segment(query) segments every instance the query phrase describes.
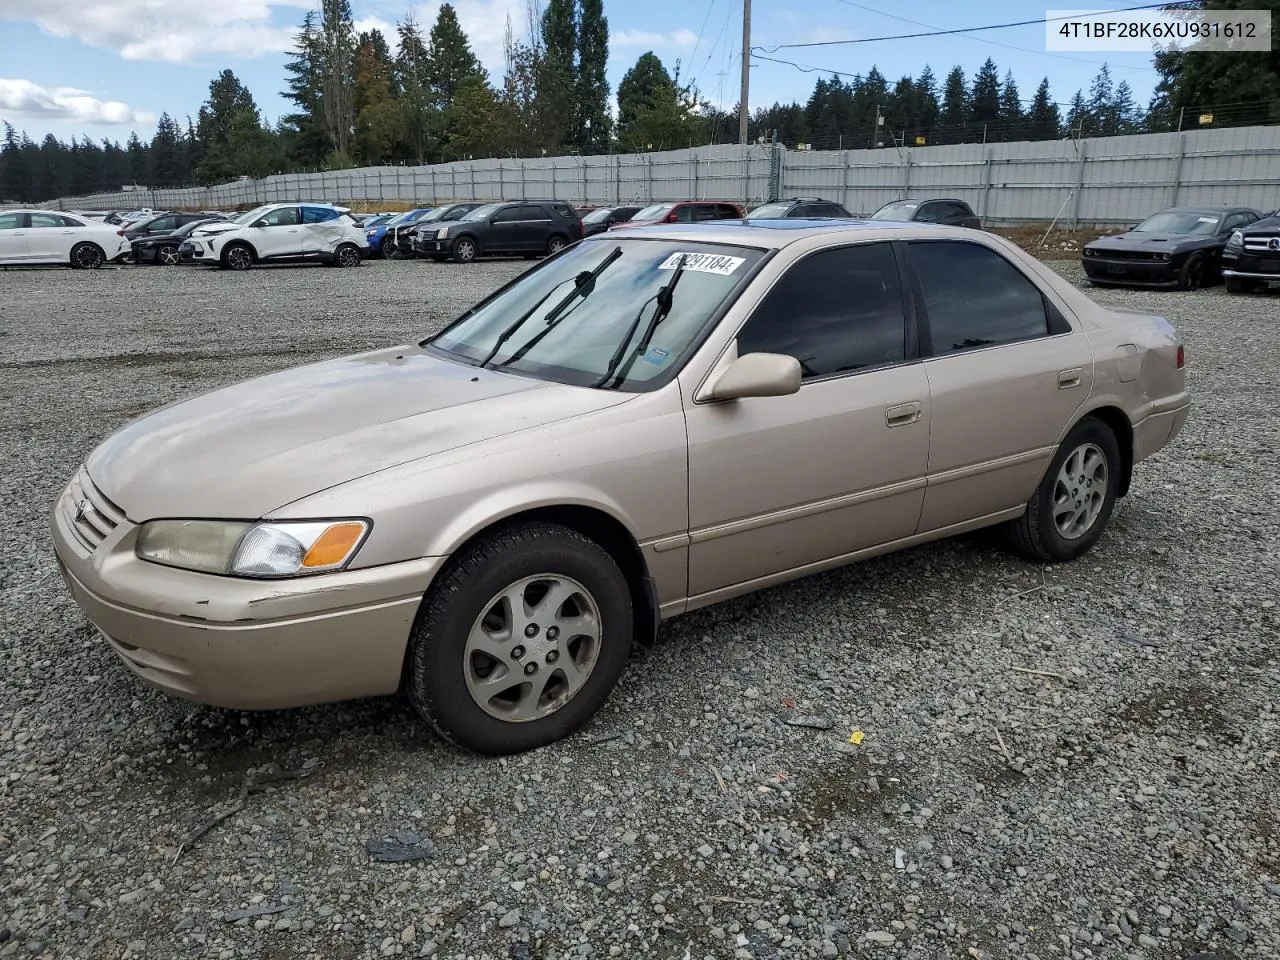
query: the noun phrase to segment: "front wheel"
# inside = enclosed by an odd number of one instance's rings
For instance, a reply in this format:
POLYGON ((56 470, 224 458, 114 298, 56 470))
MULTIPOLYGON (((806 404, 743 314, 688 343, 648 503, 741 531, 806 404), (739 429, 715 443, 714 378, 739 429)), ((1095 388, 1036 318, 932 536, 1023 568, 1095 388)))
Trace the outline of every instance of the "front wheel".
POLYGON ((1089 550, 1099 538, 1109 521, 1115 503, 1122 460, 1118 444, 1111 428, 1097 418, 1084 419, 1069 432, 1022 516, 1011 522, 1009 529, 1015 546, 1031 558, 1047 562, 1060 562, 1075 559, 1089 550))
POLYGON ((237 271, 244 271, 252 268, 254 259, 252 251, 247 245, 237 243, 230 246, 224 250, 221 262, 225 268, 237 271))
POLYGON ((177 246, 165 244, 158 248, 155 254, 155 261, 156 265, 171 266, 177 265, 180 261, 180 254, 177 246))
POLYGON ((478 249, 475 241, 468 237, 463 237, 454 242, 452 256, 455 261, 462 263, 470 263, 476 261, 478 254, 478 249))
POLYGON ((362 260, 360 252, 357 247, 351 244, 344 244, 335 251, 334 258, 334 265, 341 268, 360 267, 362 260))
POLYGON ((589 721, 605 703, 628 659, 634 630, 632 601, 627 582, 613 557, 597 543, 568 528, 548 523, 530 523, 501 532, 458 554, 425 599, 413 630, 407 670, 407 692, 417 712, 446 740, 479 753, 494 755, 522 752, 560 740, 589 721))
POLYGON ((398 258, 398 253, 394 239, 388 236, 383 239, 380 246, 380 251, 383 258, 389 260, 398 258))
POLYGON ((83 242, 75 245, 70 253, 70 263, 73 268, 80 269, 100 269, 105 262, 105 252, 97 244, 90 242, 83 242))
POLYGON ((1191 254, 1184 263, 1178 276, 1178 289, 1186 291, 1193 291, 1198 289, 1204 284, 1205 274, 1205 259, 1202 253, 1197 252, 1191 254))

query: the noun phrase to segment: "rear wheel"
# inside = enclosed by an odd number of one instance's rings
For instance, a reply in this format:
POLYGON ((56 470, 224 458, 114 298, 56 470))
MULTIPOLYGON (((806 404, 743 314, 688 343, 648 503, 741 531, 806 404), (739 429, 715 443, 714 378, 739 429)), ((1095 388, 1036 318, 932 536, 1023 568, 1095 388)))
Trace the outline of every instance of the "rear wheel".
POLYGON ((235 243, 228 246, 222 254, 221 265, 228 269, 239 271, 249 270, 253 265, 254 259, 252 250, 244 243, 235 243))
POLYGON ((70 263, 73 268, 80 269, 99 269, 105 262, 105 252, 97 244, 90 242, 83 242, 75 245, 70 252, 70 263))
POLYGON ((177 265, 180 261, 178 246, 165 244, 161 246, 156 250, 155 257, 155 263, 158 265, 170 266, 177 265))
POLYGON ((634 627, 631 594, 615 559, 600 545, 571 529, 548 523, 533 523, 505 530, 459 553, 425 600, 413 630, 407 670, 408 695, 418 712, 442 737, 458 745, 485 754, 510 754, 536 748, 567 736, 592 718, 608 698, 629 657, 634 627))
POLYGON ((563 250, 568 244, 567 238, 557 235, 550 238, 547 245, 547 256, 554 256, 563 250))
POLYGON ((1186 291, 1193 291, 1198 289, 1204 284, 1205 274, 1205 259, 1202 253, 1194 252, 1187 258, 1182 267, 1178 279, 1178 289, 1186 291))
POLYGON ((336 249, 334 256, 334 265, 341 268, 360 267, 362 260, 359 249, 353 244, 343 244, 336 249))
POLYGON ((1118 444, 1111 428, 1098 419, 1087 417, 1069 432, 1022 516, 1008 525, 1014 545, 1031 558, 1049 562, 1072 560, 1088 551, 1101 535, 1109 521, 1115 503, 1122 460, 1118 444))

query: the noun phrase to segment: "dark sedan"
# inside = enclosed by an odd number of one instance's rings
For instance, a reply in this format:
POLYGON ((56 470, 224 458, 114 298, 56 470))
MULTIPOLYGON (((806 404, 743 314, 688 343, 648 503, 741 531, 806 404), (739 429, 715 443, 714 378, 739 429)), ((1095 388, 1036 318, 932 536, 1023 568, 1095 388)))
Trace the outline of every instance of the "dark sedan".
POLYGON ((1228 239, 1234 231, 1261 219, 1262 214, 1253 209, 1237 207, 1185 206, 1168 209, 1153 215, 1126 232, 1101 238, 1086 245, 1082 253, 1082 265, 1089 280, 1095 284, 1154 287, 1192 290, 1221 280, 1221 256, 1228 239))
POLYGON ((639 206, 601 207, 588 213, 582 219, 584 237, 607 231, 613 226, 630 220, 643 208, 639 206))
POLYGON ((125 230, 125 235, 130 241, 145 237, 167 235, 194 222, 221 219, 208 214, 186 213, 160 213, 130 224, 125 230))
POLYGON ((870 216, 871 220, 936 223, 973 229, 981 229, 981 220, 965 201, 953 198, 932 198, 928 199, 905 199, 885 204, 870 216))
POLYGON ((166 234, 144 236, 131 241, 132 258, 135 263, 168 266, 177 265, 180 261, 179 249, 182 243, 196 227, 225 219, 220 217, 209 217, 202 219, 191 220, 176 230, 166 234))

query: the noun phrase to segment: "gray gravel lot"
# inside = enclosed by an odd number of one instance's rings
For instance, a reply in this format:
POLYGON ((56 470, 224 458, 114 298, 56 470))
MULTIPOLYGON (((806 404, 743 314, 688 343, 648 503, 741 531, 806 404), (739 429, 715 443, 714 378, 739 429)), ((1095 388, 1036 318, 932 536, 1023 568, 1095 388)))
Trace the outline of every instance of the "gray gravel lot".
POLYGON ((706 609, 668 623, 656 648, 640 652, 601 717, 579 736, 529 755, 489 761, 441 746, 398 698, 254 716, 210 709, 152 694, 130 678, 62 591, 46 530, 46 509, 85 454, 114 427, 147 408, 249 375, 422 336, 525 267, 523 262, 472 266, 376 262, 354 271, 285 267, 232 275, 195 269, 0 272, 0 509, 6 535, 0 574, 0 957, 97 958, 657 957, 1186 958, 1202 949, 1232 960, 1280 956, 1280 559, 1280 294, 1230 299, 1218 288, 1193 294, 1092 290, 1104 304, 1159 307, 1185 336, 1195 408, 1177 444, 1145 463, 1096 551, 1073 565, 1040 568, 1010 556, 987 534, 927 546, 706 609), (365 842, 392 837, 423 860, 375 862, 365 842), (799 714, 825 718, 830 730, 782 724, 799 714), (182 842, 218 812, 231 814, 179 852, 182 842))

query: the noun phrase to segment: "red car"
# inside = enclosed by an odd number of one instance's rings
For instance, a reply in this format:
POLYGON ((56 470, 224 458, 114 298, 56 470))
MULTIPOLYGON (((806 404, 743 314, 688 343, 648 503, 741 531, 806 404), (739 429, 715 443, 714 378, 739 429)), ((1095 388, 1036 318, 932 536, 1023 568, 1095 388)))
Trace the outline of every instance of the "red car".
POLYGON ((629 220, 613 225, 608 229, 613 230, 660 223, 682 223, 744 218, 744 211, 740 205, 732 202, 700 200, 656 203, 642 209, 629 220))

